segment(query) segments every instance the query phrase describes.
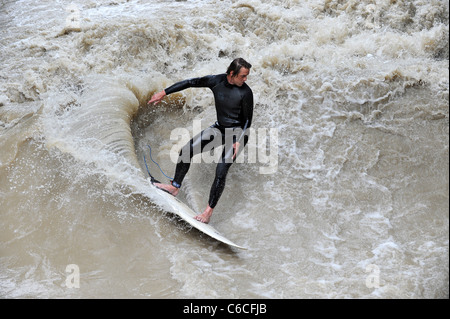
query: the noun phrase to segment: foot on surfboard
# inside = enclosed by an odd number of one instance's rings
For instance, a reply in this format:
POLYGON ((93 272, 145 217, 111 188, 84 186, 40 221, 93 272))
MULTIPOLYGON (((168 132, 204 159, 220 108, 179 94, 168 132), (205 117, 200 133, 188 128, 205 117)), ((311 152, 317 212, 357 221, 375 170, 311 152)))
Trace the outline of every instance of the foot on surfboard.
POLYGON ((205 212, 194 217, 195 220, 202 222, 206 224, 208 224, 212 215, 212 210, 211 212, 207 210, 205 212))
POLYGON ((153 185, 157 188, 170 194, 175 197, 178 194, 179 190, 179 189, 173 186, 173 185, 157 183, 153 183, 153 185))

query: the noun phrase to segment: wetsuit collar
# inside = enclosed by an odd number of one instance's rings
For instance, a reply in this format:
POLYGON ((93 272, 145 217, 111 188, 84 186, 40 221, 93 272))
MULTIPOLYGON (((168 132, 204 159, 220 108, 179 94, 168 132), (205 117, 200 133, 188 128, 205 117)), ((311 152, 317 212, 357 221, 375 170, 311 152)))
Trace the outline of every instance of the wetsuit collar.
POLYGON ((232 88, 236 86, 237 85, 231 84, 229 83, 228 80, 225 82, 225 86, 229 88, 232 88))
POLYGON ((238 87, 234 84, 231 84, 229 81, 228 75, 227 75, 225 83, 225 86, 229 88, 238 87))

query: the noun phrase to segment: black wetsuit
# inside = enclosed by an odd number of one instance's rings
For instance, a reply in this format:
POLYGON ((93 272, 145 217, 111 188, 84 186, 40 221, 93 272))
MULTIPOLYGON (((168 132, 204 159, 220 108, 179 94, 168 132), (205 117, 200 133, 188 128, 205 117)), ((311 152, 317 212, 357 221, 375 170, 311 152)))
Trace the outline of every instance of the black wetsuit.
MULTIPOLYGON (((245 83, 240 87, 229 83, 226 74, 221 74, 217 75, 212 75, 180 81, 165 89, 166 96, 167 95, 192 87, 207 87, 211 89, 214 95, 217 118, 217 122, 213 125, 203 131, 192 139, 181 149, 175 174, 172 184, 179 188, 190 167, 190 163, 193 156, 203 151, 208 144, 208 151, 213 147, 225 145, 223 152, 216 169, 216 173, 214 181, 210 191, 209 204, 211 208, 215 207, 225 187, 226 176, 230 167, 235 159, 233 159, 233 144, 237 141, 247 143, 248 139, 248 131, 244 131, 251 126, 253 114, 253 94, 249 86, 245 83), (230 140, 228 133, 233 134, 230 140)), ((239 148, 242 150, 243 146, 239 148)))

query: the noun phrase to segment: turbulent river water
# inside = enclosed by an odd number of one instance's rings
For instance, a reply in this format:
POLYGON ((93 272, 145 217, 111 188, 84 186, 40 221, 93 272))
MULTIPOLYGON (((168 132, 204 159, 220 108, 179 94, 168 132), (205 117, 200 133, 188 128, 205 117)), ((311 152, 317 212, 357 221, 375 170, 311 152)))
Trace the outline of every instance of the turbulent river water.
MULTIPOLYGON (((0 9, 0 297, 5 298, 449 298, 449 1, 327 0, 186 0, 111 0, 107 1, 1 0, 0 9), (146 106, 151 95, 182 79, 225 72, 231 60, 241 56, 253 65, 247 83, 254 92, 255 106, 251 137, 240 162, 231 166, 225 190, 210 223, 232 241, 249 248, 245 250, 232 249, 187 226, 164 209, 164 203, 148 182, 144 158, 157 177, 167 181, 150 158, 148 149, 166 174, 173 177, 175 165, 173 156, 195 131, 215 123, 213 94, 207 89, 190 89, 169 96, 158 106, 146 106)), ((216 165, 201 159, 192 164, 179 197, 199 212, 205 208, 216 165)))

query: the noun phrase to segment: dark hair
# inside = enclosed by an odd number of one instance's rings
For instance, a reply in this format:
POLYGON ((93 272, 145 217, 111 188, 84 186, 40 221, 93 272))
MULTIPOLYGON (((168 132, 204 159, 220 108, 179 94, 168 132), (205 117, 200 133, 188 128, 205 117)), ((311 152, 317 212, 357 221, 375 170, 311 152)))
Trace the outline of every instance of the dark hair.
POLYGON ((237 58, 233 60, 229 66, 226 73, 229 75, 230 75, 233 70, 233 77, 237 76, 239 73, 242 67, 249 69, 253 66, 242 58, 237 58))

